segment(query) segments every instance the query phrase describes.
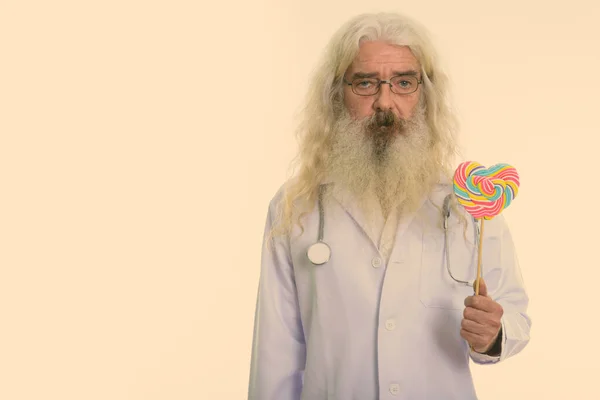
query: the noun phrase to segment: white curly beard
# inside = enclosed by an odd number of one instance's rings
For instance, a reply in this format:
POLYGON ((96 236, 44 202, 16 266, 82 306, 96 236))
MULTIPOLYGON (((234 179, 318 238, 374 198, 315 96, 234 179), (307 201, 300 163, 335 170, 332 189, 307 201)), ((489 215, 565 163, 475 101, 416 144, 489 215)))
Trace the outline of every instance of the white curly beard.
POLYGON ((335 125, 332 147, 326 161, 327 175, 331 177, 335 183, 333 190, 349 190, 363 213, 371 220, 372 215, 378 208, 374 202, 378 202, 385 219, 394 207, 400 216, 405 212, 411 212, 437 181, 441 172, 436 161, 437 154, 431 149, 429 132, 422 108, 419 108, 410 120, 405 121, 397 120, 398 125, 392 128, 386 127, 369 129, 373 124, 375 117, 362 120, 354 120, 346 111, 335 125))

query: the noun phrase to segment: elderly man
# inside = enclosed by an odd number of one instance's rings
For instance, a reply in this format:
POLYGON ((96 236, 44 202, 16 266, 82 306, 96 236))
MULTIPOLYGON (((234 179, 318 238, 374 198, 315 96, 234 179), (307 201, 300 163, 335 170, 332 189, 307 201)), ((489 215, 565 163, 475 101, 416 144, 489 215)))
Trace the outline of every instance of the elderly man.
POLYGON ((483 275, 478 296, 473 294, 473 281, 476 277, 478 226, 452 197, 452 159, 455 155, 457 123, 448 101, 448 82, 425 30, 418 23, 400 15, 382 14, 361 15, 347 22, 331 41, 311 85, 300 131, 301 143, 298 174, 281 187, 269 205, 261 264, 249 387, 249 400, 477 399, 468 360, 481 364, 495 364, 520 352, 528 344, 531 322, 527 312, 528 301, 509 229, 501 215, 486 223, 483 241, 483 275))

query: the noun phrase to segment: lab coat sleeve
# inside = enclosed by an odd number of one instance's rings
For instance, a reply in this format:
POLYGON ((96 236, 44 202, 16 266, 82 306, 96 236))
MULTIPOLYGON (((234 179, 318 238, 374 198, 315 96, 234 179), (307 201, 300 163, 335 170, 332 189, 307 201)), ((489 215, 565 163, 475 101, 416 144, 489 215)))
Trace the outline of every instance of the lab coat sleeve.
POLYGON ((272 247, 267 247, 267 235, 273 223, 272 202, 268 213, 263 242, 259 283, 255 314, 249 385, 248 400, 299 400, 301 396, 302 380, 305 363, 305 345, 289 245, 287 238, 279 237, 272 240, 272 247))
POLYGON ((502 328, 501 351, 499 356, 491 356, 477 353, 471 350, 470 357, 476 364, 495 364, 515 355, 522 351, 528 343, 530 339, 531 319, 527 312, 529 301, 524 284, 517 255, 509 228, 503 216, 500 215, 494 218, 495 226, 488 244, 486 242, 484 229, 484 253, 486 245, 493 246, 499 246, 500 261, 498 266, 494 266, 487 274, 484 270, 483 276, 487 286, 489 295, 503 307, 504 312, 501 321, 502 328))

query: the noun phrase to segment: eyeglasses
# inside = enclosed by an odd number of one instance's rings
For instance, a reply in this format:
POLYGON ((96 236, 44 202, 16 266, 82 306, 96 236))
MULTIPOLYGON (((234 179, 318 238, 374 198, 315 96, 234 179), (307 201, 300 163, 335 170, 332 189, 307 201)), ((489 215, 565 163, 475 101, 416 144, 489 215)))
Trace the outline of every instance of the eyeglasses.
POLYGON ((378 93, 382 84, 389 84, 392 92, 396 94, 404 95, 413 93, 418 89, 418 85, 424 82, 413 76, 406 76, 402 75, 393 77, 389 80, 382 80, 375 78, 359 78, 355 79, 351 82, 344 80, 347 85, 351 86, 354 93, 360 96, 370 96, 378 93))

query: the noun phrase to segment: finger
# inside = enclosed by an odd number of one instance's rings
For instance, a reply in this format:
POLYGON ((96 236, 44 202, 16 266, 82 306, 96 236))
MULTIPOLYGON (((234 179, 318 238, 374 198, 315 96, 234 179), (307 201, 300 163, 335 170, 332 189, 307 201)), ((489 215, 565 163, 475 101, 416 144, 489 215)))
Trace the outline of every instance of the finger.
POLYGON ((478 335, 485 335, 489 333, 490 329, 486 326, 478 322, 466 319, 461 320, 461 328, 467 332, 478 335))
POLYGON ((485 318, 485 312, 472 307, 466 307, 463 312, 463 318, 469 320, 481 323, 485 318))
POLYGON ((472 346, 475 348, 480 348, 486 345, 486 341, 485 338, 478 334, 475 334, 467 331, 461 328, 460 332, 460 336, 464 339, 472 346))
POLYGON ((486 311, 471 307, 465 307, 463 314, 464 319, 465 319, 479 323, 483 325, 496 326, 496 319, 495 314, 486 311))
POLYGON ((484 335, 488 337, 495 335, 498 333, 501 327, 501 321, 489 314, 471 308, 467 308, 464 313, 464 317, 461 323, 461 328, 473 333, 484 335))
POLYGON ((471 307, 479 310, 488 312, 493 313, 500 313, 501 306, 497 303, 493 301, 490 297, 481 296, 480 294, 476 296, 469 296, 465 298, 464 305, 467 307, 471 307))
POLYGON ((470 334, 479 336, 482 342, 486 345, 495 340, 499 333, 499 329, 489 326, 482 325, 476 322, 471 321, 463 319, 461 322, 461 329, 466 332, 470 334))
POLYGON ((492 335, 488 334, 484 335, 479 334, 470 332, 462 328, 460 332, 461 337, 467 341, 475 351, 480 352, 487 351, 493 344, 497 339, 497 335, 492 335))

